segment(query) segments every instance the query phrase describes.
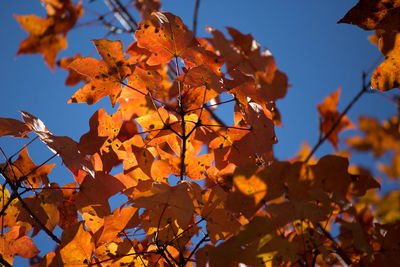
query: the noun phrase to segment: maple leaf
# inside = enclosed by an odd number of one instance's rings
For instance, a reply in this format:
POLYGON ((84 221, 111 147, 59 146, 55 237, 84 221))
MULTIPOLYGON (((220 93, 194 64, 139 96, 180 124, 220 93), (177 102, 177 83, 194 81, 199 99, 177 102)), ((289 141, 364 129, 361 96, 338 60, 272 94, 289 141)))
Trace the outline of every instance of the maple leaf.
POLYGON ((84 212, 87 210, 94 210, 96 215, 101 218, 105 216, 110 214, 110 207, 107 199, 121 191, 124 187, 122 183, 116 178, 110 175, 103 172, 95 172, 95 179, 93 179, 89 176, 85 176, 80 186, 80 190, 76 197, 76 201, 75 204, 78 209, 84 212))
POLYGON ((77 209, 75 204, 78 191, 75 190, 77 189, 70 189, 72 188, 76 188, 76 183, 69 183, 71 184, 67 184, 61 188, 62 192, 62 202, 60 206, 59 205, 60 219, 59 224, 60 228, 64 230, 69 228, 76 224, 78 222, 78 218, 77 209))
POLYGON ((64 231, 61 238, 61 248, 59 252, 61 259, 61 263, 64 265, 86 265, 91 263, 91 257, 94 249, 94 245, 91 239, 91 235, 84 229, 83 222, 79 222, 72 227, 64 231))
POLYGON ((400 150, 396 151, 395 151, 392 157, 391 163, 389 164, 378 163, 378 169, 382 172, 388 176, 393 179, 399 179, 400 177, 400 150))
POLYGON ((105 96, 109 96, 113 108, 117 102, 121 92, 121 85, 126 76, 130 74, 131 70, 127 65, 121 42, 119 41, 111 41, 104 39, 99 40, 92 40, 94 43, 98 52, 103 59, 103 61, 88 57, 75 59, 68 67, 89 78, 89 82, 75 93, 67 103, 83 103, 85 102, 90 105, 95 103, 105 96))
POLYGON ((62 58, 61 59, 57 61, 57 65, 61 68, 65 70, 69 71, 69 73, 66 79, 65 84, 65 85, 72 86, 76 85, 77 84, 81 81, 85 81, 86 80, 85 76, 82 75, 72 69, 69 68, 69 66, 75 59, 82 58, 82 57, 79 53, 72 57, 68 57, 62 58))
POLYGON ((100 238, 98 238, 97 243, 100 244, 104 242, 108 242, 116 238, 119 233, 125 229, 133 228, 137 225, 138 221, 138 216, 137 211, 138 209, 132 206, 122 207, 117 209, 112 212, 114 213, 104 218, 104 226, 101 230, 100 238))
POLYGON ((50 150, 61 157, 63 161, 66 166, 74 175, 78 175, 79 169, 87 172, 94 176, 93 168, 91 163, 85 158, 85 155, 80 152, 78 148, 78 144, 70 138, 65 136, 55 136, 49 131, 41 120, 27 112, 20 111, 23 117, 24 122, 38 135, 42 142, 46 144, 50 150))
POLYGON ((237 167, 233 175, 233 180, 234 192, 228 195, 226 207, 235 212, 240 212, 247 218, 251 218, 254 214, 262 205, 268 201, 279 197, 284 193, 283 188, 283 184, 275 180, 280 176, 276 176, 281 170, 279 165, 275 163, 270 168, 262 169, 252 164, 244 165, 237 167))
POLYGON ((138 11, 140 11, 141 17, 143 21, 153 20, 152 19, 154 18, 150 15, 155 11, 159 11, 161 7, 161 5, 160 0, 135 0, 135 6, 138 11))
POLYGON ((361 0, 341 19, 336 23, 345 23, 354 24, 365 30, 371 30, 382 29, 388 31, 400 31, 399 23, 400 21, 400 1, 396 0, 361 0))
POLYGON ((83 135, 80 139, 78 146, 81 153, 92 155, 95 153, 99 153, 101 158, 104 170, 109 171, 116 165, 119 163, 116 152, 121 146, 121 141, 117 138, 122 124, 122 117, 121 112, 117 112, 111 115, 107 114, 103 107, 93 114, 89 121, 90 128, 89 132, 83 135))
POLYGON ((21 16, 15 15, 15 17, 18 21, 23 29, 27 31, 30 35, 27 39, 23 40, 18 48, 17 55, 23 54, 27 54, 40 53, 42 54, 48 66, 54 71, 55 59, 59 51, 67 48, 67 42, 65 37, 57 35, 49 35, 45 34, 50 27, 54 24, 54 20, 50 18, 41 18, 34 15, 21 16))
POLYGON ((18 120, 9 118, 0 118, 0 137, 3 136, 7 136, 22 137, 27 138, 26 134, 30 131, 28 126, 24 123, 18 120))
POLYGON ((35 256, 40 252, 35 245, 31 239, 27 236, 23 234, 22 226, 15 226, 10 229, 5 234, 0 236, 0 254, 5 261, 11 265, 13 264, 13 260, 16 255, 26 258, 31 258, 35 256))
POLYGON ((17 55, 24 54, 41 53, 43 56, 48 66, 54 71, 55 59, 59 51, 67 48, 67 42, 65 37, 69 30, 74 26, 76 22, 83 14, 82 4, 81 2, 74 6, 70 0, 60 2, 54 3, 56 2, 42 1, 47 7, 47 18, 41 18, 34 15, 28 15, 24 16, 14 15, 17 20, 23 29, 29 33, 29 37, 22 41, 18 49, 17 55))
MULTIPOLYGON (((339 88, 333 93, 329 96, 325 98, 322 104, 318 104, 318 112, 322 117, 322 121, 320 126, 322 132, 326 135, 330 130, 336 121, 337 121, 341 114, 337 110, 337 105, 339 100, 341 89, 339 88)), ((329 136, 328 139, 335 148, 336 150, 338 147, 338 135, 341 131, 353 128, 355 127, 348 117, 342 117, 340 122, 334 129, 329 136)))
POLYGON ((388 120, 381 123, 376 119, 371 117, 361 116, 358 123, 359 124, 358 128, 364 133, 365 137, 359 136, 348 137, 345 141, 350 147, 359 151, 367 151, 372 150, 374 156, 379 157, 383 155, 387 150, 394 150, 399 149, 399 145, 400 135, 398 131, 400 124, 398 117, 396 115, 388 120))
MULTIPOLYGON (((171 211, 176 219, 180 227, 183 228, 189 224, 193 217, 194 208, 193 203, 187 192, 188 186, 185 182, 173 187, 162 183, 155 183, 150 181, 140 181, 138 186, 124 192, 133 200, 135 206, 142 207, 152 210, 159 210, 166 206, 170 207, 171 211)), ((157 228, 157 225, 153 226, 157 228)))
MULTIPOLYGON (((62 202, 62 193, 57 183, 53 183, 43 187, 41 192, 35 197, 31 196, 24 199, 24 203, 28 206, 30 210, 35 212, 34 214, 38 219, 48 230, 52 232, 59 223, 60 217, 59 208, 62 202)), ((16 204, 18 205, 21 211, 18 215, 17 221, 26 222, 33 226, 32 237, 38 234, 42 229, 32 217, 30 213, 23 207, 21 203, 16 204)))
MULTIPOLYGON (((28 152, 25 146, 20 153, 18 157, 12 164, 10 167, 5 169, 4 173, 10 180, 14 182, 18 181, 21 182, 25 182, 29 186, 35 188, 39 188, 41 183, 45 185, 49 184, 49 180, 47 176, 56 164, 48 164, 40 166, 36 166, 29 156, 28 152)), ((6 164, 0 164, 0 166, 4 166, 6 164)))
POLYGON ((385 59, 374 71, 371 78, 371 87, 384 91, 390 90, 393 88, 400 88, 400 72, 397 66, 400 64, 400 33, 392 34, 386 34, 381 37, 379 44, 379 48, 381 52, 385 55, 385 59))
POLYGON ((132 88, 131 90, 139 91, 142 95, 142 97, 149 94, 149 91, 153 97, 157 97, 161 92, 165 90, 163 84, 163 78, 157 71, 153 70, 146 70, 141 68, 137 66, 131 75, 127 77, 128 84, 128 88, 132 88))
POLYGON ((150 56, 146 63, 151 66, 167 63, 174 57, 181 57, 185 50, 198 44, 198 43, 191 31, 183 23, 179 17, 167 12, 153 12, 152 15, 158 18, 160 25, 154 25, 147 23, 140 23, 135 35, 139 47, 145 48, 152 52, 151 56, 150 56))
POLYGON ((381 198, 377 203, 376 217, 379 218, 382 223, 394 223, 399 221, 400 219, 400 204, 399 206, 400 200, 400 192, 398 191, 394 191, 388 193, 381 198))
POLYGON ((271 53, 268 49, 263 51, 260 50, 260 45, 253 38, 251 34, 245 35, 233 28, 227 27, 229 33, 234 40, 227 40, 221 32, 208 26, 207 29, 214 37, 207 40, 212 44, 214 48, 227 64, 227 71, 231 77, 235 78, 230 87, 233 88, 237 87, 233 92, 241 94, 244 97, 250 97, 254 101, 261 105, 271 101, 275 101, 285 96, 289 86, 287 75, 278 70, 274 59, 271 53))

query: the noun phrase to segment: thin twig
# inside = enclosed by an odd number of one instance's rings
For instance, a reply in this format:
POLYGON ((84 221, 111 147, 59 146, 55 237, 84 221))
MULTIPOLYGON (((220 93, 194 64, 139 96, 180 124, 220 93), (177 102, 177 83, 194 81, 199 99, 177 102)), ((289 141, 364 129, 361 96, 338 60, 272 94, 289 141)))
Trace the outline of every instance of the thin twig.
POLYGON ((209 241, 208 235, 205 235, 196 245, 194 248, 191 252, 191 253, 188 258, 185 259, 187 260, 185 260, 183 265, 186 265, 191 259, 202 243, 209 241))
POLYGON ((5 259, 4 260, 1 254, 0 257, 0 263, 6 267, 12 267, 12 265, 8 263, 5 259))
POLYGON ((307 163, 316 151, 328 138, 334 131, 336 128, 340 123, 342 119, 353 106, 359 99, 364 93, 368 92, 367 88, 371 85, 370 84, 369 82, 366 86, 365 81, 366 76, 364 72, 362 75, 363 80, 363 84, 361 89, 358 93, 346 107, 335 122, 333 124, 329 130, 322 139, 321 138, 313 148, 304 161, 306 163, 307 163))
POLYGON ((196 0, 195 5, 193 17, 192 31, 194 36, 196 36, 197 28, 198 11, 199 11, 200 0, 196 0))

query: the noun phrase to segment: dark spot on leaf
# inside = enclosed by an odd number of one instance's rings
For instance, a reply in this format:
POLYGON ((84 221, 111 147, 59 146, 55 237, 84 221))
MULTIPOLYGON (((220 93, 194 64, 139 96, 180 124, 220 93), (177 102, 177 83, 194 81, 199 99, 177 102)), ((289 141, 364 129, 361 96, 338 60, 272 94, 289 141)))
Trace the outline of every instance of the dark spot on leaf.
POLYGON ((149 71, 147 71, 147 75, 151 75, 151 72, 149 71))
POLYGON ((103 73, 100 75, 104 78, 108 78, 109 77, 105 74, 103 73))
POLYGON ((72 103, 77 103, 77 99, 74 97, 72 97, 71 100, 72 103))
POLYGON ((146 24, 144 24, 144 28, 146 29, 151 25, 146 24))
POLYGON ((157 27, 154 32, 157 33, 159 32, 159 29, 157 27))
POLYGON ((95 90, 96 88, 93 84, 91 87, 91 90, 95 90))
POLYGON ((120 61, 116 62, 117 67, 121 67, 123 65, 123 61, 120 61))
POLYGON ((154 129, 155 126, 152 124, 149 126, 149 129, 152 129, 150 130, 154 129))
POLYGON ((96 74, 95 79, 100 79, 100 77, 101 76, 97 75, 96 74))
POLYGON ((116 67, 111 67, 109 73, 108 71, 108 75, 110 75, 110 76, 117 73, 118 71, 116 67))

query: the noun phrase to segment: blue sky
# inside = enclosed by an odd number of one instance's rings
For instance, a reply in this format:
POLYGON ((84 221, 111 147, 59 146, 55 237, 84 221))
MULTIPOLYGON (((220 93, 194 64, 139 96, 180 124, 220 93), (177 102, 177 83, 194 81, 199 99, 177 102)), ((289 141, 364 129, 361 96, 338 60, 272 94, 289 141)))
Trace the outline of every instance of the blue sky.
MULTIPOLYGON (((338 110, 343 109, 361 88, 361 72, 367 70, 381 56, 377 48, 366 39, 373 32, 366 32, 355 26, 335 23, 358 1, 350 0, 311 0, 307 1, 289 0, 285 1, 267 0, 240 1, 218 0, 202 0, 200 6, 198 24, 198 34, 201 38, 210 36, 205 30, 206 24, 222 31, 227 26, 233 27, 244 33, 251 33, 261 46, 270 50, 275 57, 278 67, 288 75, 291 86, 286 97, 276 103, 282 114, 284 127, 276 129, 279 142, 274 149, 276 157, 281 160, 294 156, 303 141, 307 141, 313 146, 319 137, 317 104, 341 86, 342 92, 338 110)), ((13 14, 34 14, 45 16, 45 12, 38 0, 16 0, 3 2, 0 11, 0 23, 2 27, 0 50, 0 74, 2 97, 0 108, 0 117, 21 118, 17 110, 27 111, 43 120, 47 127, 56 135, 69 136, 78 141, 81 136, 89 130, 88 120, 97 109, 104 107, 110 114, 112 110, 108 97, 91 106, 84 104, 65 104, 79 86, 65 88, 64 83, 67 72, 57 68, 53 74, 40 55, 32 55, 15 57, 20 42, 27 37, 14 18, 13 14)), ((84 56, 98 57, 91 39, 100 39, 105 37, 105 31, 98 27, 80 27, 69 32, 68 39, 69 48, 58 55, 58 59, 80 52, 84 56)), ((355 123, 359 115, 364 114, 386 119, 396 112, 396 107, 388 100, 376 94, 369 94, 363 96, 348 114, 351 119, 355 123)), ((163 9, 181 17, 186 25, 191 27, 193 14, 194 0, 164 0, 163 9)), ((51 154, 38 142, 28 149, 34 161, 39 163, 47 159, 51 154)), ((10 155, 26 141, 9 138, 1 138, 0 145, 10 155)), ((67 171, 59 169, 54 172, 60 184, 72 182, 73 178, 67 171)), ((84 0, 84 6, 101 13, 105 8, 102 0, 98 0, 91 4, 84 0)), ((130 35, 109 36, 110 39, 121 39, 125 49, 133 40, 130 35)), ((326 142, 317 153, 318 157, 334 151, 331 145, 326 142)), ((370 166, 370 158, 362 155, 352 156, 352 162, 360 162, 370 166)), ((94 17, 87 12, 80 22, 90 21, 94 17)), ((342 137, 355 132, 348 130, 342 137)), ((389 95, 397 93, 395 88, 389 95)))

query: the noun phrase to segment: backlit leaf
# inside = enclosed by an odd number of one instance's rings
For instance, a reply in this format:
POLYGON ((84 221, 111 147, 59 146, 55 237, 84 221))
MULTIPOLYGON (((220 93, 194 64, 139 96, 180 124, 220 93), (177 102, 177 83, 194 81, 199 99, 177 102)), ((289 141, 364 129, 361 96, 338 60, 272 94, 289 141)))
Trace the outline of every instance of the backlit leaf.
POLYGON ((85 76, 90 80, 84 87, 83 87, 76 92, 67 103, 83 103, 85 102, 90 105, 95 103, 105 96, 109 96, 113 108, 116 104, 121 92, 121 84, 128 74, 130 74, 130 69, 126 64, 125 57, 122 48, 122 43, 119 41, 111 41, 105 39, 93 40, 97 50, 103 60, 99 60, 88 57, 75 59, 68 67, 85 76))
POLYGON ((197 45, 197 42, 191 31, 185 26, 180 18, 168 12, 155 12, 151 14, 158 19, 160 24, 155 26, 148 23, 141 23, 138 28, 135 35, 138 42, 138 46, 145 48, 153 53, 147 61, 150 66, 167 63, 174 57, 181 57, 185 50, 193 46, 197 45))

